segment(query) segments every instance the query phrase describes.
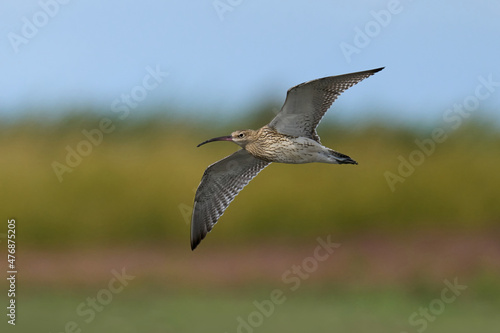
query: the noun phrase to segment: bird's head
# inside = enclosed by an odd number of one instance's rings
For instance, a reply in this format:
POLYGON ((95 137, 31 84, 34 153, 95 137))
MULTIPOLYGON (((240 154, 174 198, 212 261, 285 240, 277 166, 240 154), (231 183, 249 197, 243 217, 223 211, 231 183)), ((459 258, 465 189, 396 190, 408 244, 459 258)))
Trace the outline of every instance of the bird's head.
POLYGON ((225 136, 213 138, 209 140, 203 142, 198 145, 198 147, 207 143, 217 141, 231 141, 237 144, 243 148, 249 143, 255 140, 256 132, 257 131, 251 130, 237 130, 239 131, 232 132, 230 136, 225 136))

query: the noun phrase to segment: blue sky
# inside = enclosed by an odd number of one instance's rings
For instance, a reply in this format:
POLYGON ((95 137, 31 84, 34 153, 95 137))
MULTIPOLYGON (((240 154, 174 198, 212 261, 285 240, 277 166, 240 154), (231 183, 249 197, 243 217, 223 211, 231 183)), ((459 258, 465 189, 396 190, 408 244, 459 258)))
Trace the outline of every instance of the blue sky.
MULTIPOLYGON (((287 89, 302 82, 317 78, 385 66, 384 70, 345 93, 333 106, 342 112, 327 115, 329 119, 350 120, 381 116, 398 120, 418 123, 440 119, 446 110, 474 95, 481 76, 500 83, 500 19, 500 1, 432 1, 414 0, 366 1, 230 0, 178 1, 16 0, 2 3, 0 14, 0 42, 2 75, 0 79, 0 113, 11 118, 33 109, 49 114, 62 110, 90 106, 111 114, 113 102, 142 83, 148 72, 146 68, 159 68, 169 74, 138 103, 137 110, 144 110, 153 105, 172 105, 192 116, 217 117, 243 114, 255 106, 270 100, 283 103, 287 89)), ((500 87, 495 87, 488 97, 481 100, 476 112, 486 112, 499 121, 500 87)))

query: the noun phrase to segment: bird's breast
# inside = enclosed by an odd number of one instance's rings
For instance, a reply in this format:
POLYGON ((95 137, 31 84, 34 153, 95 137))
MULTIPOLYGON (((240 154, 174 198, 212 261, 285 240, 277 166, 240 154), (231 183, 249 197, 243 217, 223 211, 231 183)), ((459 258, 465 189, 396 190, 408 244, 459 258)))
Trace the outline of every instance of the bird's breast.
POLYGON ((247 145, 246 149, 253 155, 258 158, 271 162, 298 164, 316 162, 318 162, 318 155, 326 148, 317 142, 309 138, 303 137, 291 137, 277 133, 277 135, 267 136, 260 140, 257 140, 251 144, 247 145))

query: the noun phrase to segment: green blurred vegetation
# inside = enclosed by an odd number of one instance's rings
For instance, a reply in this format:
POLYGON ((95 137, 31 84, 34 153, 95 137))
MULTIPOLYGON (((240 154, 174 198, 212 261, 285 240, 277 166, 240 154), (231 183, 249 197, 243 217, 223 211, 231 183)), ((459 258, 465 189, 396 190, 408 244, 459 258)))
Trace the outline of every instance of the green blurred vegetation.
MULTIPOLYGON (((25 118, 0 124, 0 179, 3 216, 16 218, 24 244, 59 246, 64 245, 168 241, 174 243, 188 243, 190 227, 188 221, 195 190, 206 167, 240 148, 231 143, 214 143, 196 149, 198 143, 214 136, 226 135, 236 129, 262 126, 270 117, 269 113, 261 123, 262 112, 258 112, 259 119, 242 119, 220 124, 203 119, 173 119, 157 116, 122 121, 112 117, 115 130, 103 136, 102 143, 92 148, 92 152, 70 173, 63 173, 60 183, 51 165, 55 160, 66 165, 67 145, 75 149, 85 137, 81 131, 98 128, 102 117, 94 113, 73 115, 60 119, 25 118)), ((498 227, 500 217, 500 174, 497 169, 500 164, 500 132, 486 121, 468 121, 457 130, 445 129, 449 139, 437 145, 435 151, 402 183, 396 184, 394 194, 390 189, 384 176, 386 170, 397 174, 400 154, 406 159, 417 147, 414 141, 429 138, 433 127, 413 128, 380 123, 363 124, 343 127, 324 123, 318 129, 323 144, 348 155, 360 163, 356 166, 316 164, 302 165, 272 164, 244 189, 224 214, 210 236, 220 241, 236 242, 264 237, 294 238, 332 233, 349 233, 361 230, 383 229, 388 232, 433 227, 445 229, 473 229, 498 227)))
MULTIPOLYGON (((63 332, 67 322, 72 321, 84 332, 229 332, 249 332, 243 328, 238 329, 240 323, 236 318, 241 317, 247 323, 249 316, 254 312, 253 322, 259 323, 259 318, 255 319, 256 308, 253 301, 262 302, 269 299, 269 292, 273 289, 252 290, 252 292, 208 291, 201 293, 195 293, 183 290, 166 292, 157 290, 151 291, 140 289, 128 290, 115 296, 111 303, 100 312, 96 313, 95 320, 88 323, 84 321, 87 317, 78 316, 75 309, 90 296, 95 295, 95 290, 72 292, 65 291, 33 292, 21 298, 19 311, 29 314, 29 321, 26 316, 18 318, 18 323, 12 332, 63 332)), ((276 304, 272 315, 263 318, 260 325, 252 331, 257 332, 416 332, 425 328, 430 332, 468 332, 475 331, 488 332, 497 330, 499 321, 496 310, 499 304, 498 299, 486 301, 467 294, 461 295, 454 302, 445 305, 443 312, 436 316, 431 315, 432 321, 422 321, 423 316, 418 316, 419 322, 410 324, 409 317, 421 308, 428 308, 430 303, 440 296, 440 290, 428 295, 420 296, 391 291, 351 292, 301 290, 288 295, 282 304, 276 304)))

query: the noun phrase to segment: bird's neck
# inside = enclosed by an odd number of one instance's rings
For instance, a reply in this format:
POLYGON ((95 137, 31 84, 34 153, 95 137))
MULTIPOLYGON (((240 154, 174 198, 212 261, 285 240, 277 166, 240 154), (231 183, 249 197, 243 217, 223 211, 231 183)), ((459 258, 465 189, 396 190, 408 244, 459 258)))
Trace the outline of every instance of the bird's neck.
POLYGON ((272 151, 270 151, 270 146, 279 134, 273 129, 266 125, 261 128, 255 131, 255 140, 249 143, 245 147, 245 149, 254 156, 263 160, 267 161, 271 161, 273 156, 272 151))

